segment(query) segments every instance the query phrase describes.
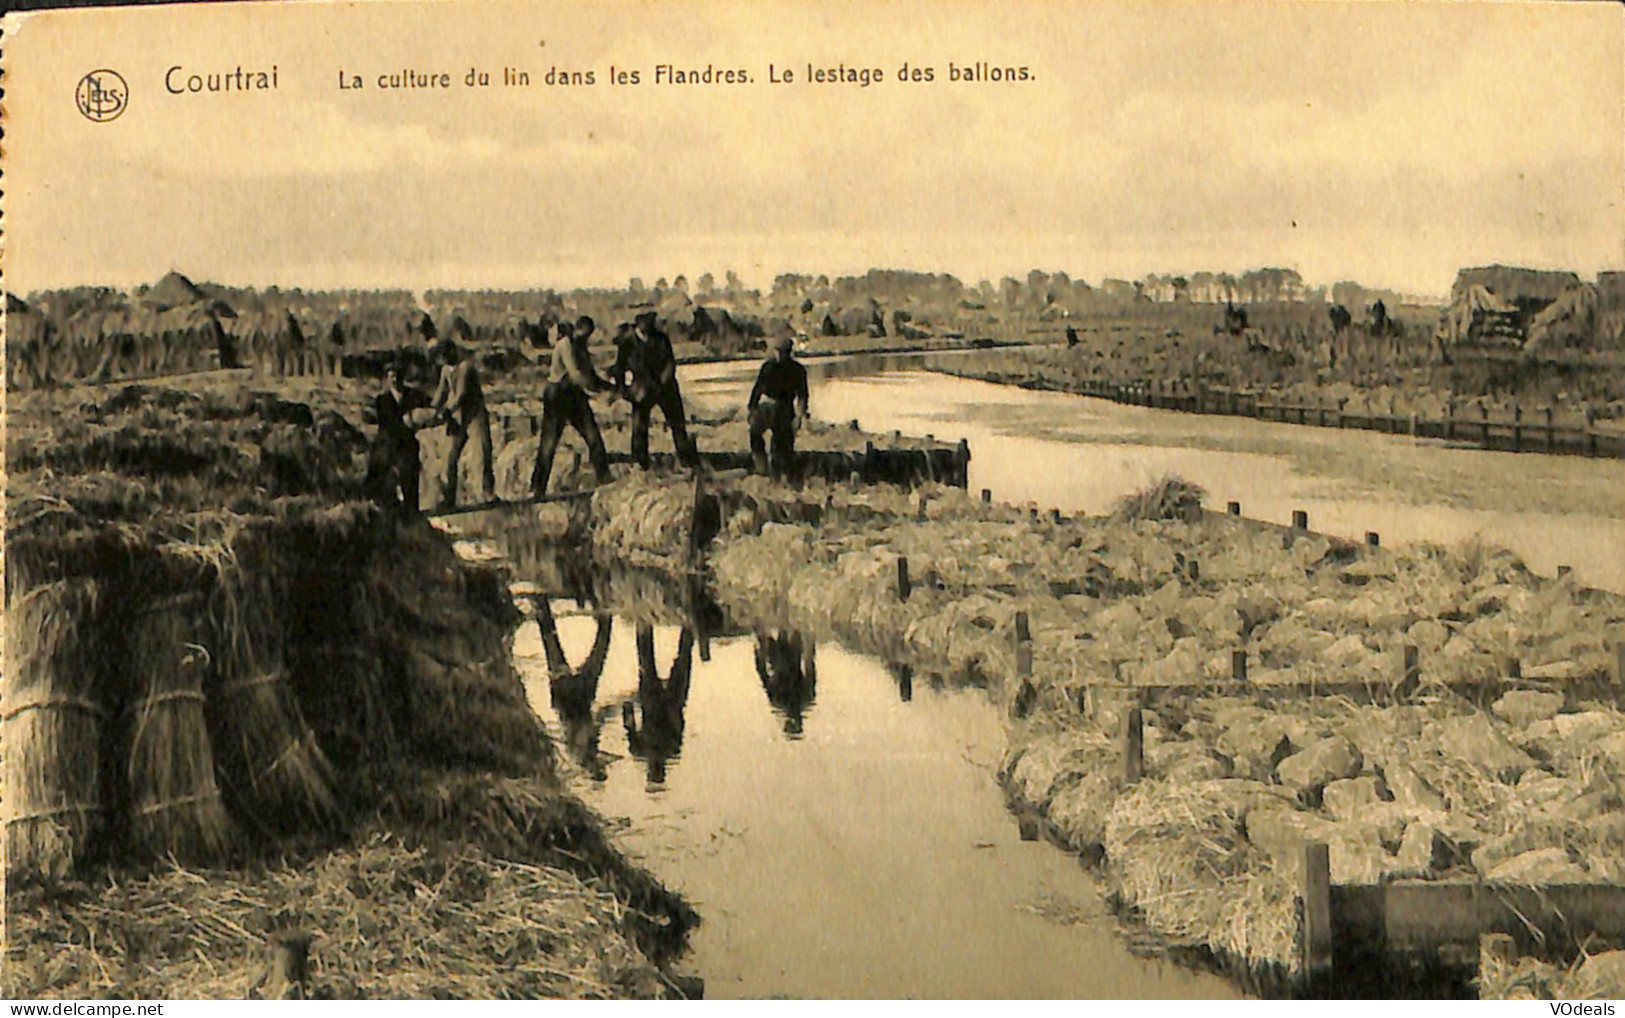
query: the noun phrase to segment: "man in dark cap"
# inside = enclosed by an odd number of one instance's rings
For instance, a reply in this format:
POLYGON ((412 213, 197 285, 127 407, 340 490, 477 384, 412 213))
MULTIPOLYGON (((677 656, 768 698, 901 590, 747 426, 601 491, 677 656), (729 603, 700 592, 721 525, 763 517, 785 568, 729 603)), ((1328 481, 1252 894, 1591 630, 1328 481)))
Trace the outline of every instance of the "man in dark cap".
POLYGON ((495 484, 490 425, 479 374, 474 359, 455 342, 444 340, 436 346, 436 355, 442 366, 432 408, 445 425, 451 441, 438 509, 455 508, 460 457, 470 435, 474 437, 480 462, 483 502, 495 501, 495 484))
POLYGON ((609 483, 611 476, 607 453, 590 402, 591 393, 610 391, 613 387, 598 376, 593 367, 588 342, 595 328, 594 319, 583 314, 572 327, 566 320, 559 323, 559 337, 554 346, 548 384, 544 389, 541 437, 531 483, 532 493, 537 496, 545 495, 557 446, 566 424, 575 428, 587 445, 589 458, 599 484, 609 483))
POLYGON ((808 410, 808 386, 806 368, 793 358, 794 339, 787 330, 774 341, 775 355, 762 365, 748 400, 749 440, 754 472, 768 475, 769 465, 764 439, 764 432, 772 431, 772 451, 771 474, 776 479, 788 473, 794 479, 794 446, 796 434, 805 421, 808 410))
POLYGON ((662 410, 672 434, 677 459, 685 468, 698 469, 698 452, 687 431, 683 403, 676 376, 675 356, 668 336, 658 328, 654 311, 643 311, 636 316, 633 326, 617 336, 618 355, 612 373, 612 380, 618 393, 627 397, 632 406, 630 451, 633 461, 645 470, 649 467, 648 434, 653 409, 658 406, 662 410))
POLYGON ((419 487, 421 468, 420 448, 415 432, 422 422, 413 420, 414 411, 429 407, 430 398, 419 389, 403 384, 401 366, 392 360, 385 369, 385 386, 365 413, 365 419, 377 425, 378 430, 369 449, 366 483, 369 493, 379 504, 415 515, 420 509, 419 487))

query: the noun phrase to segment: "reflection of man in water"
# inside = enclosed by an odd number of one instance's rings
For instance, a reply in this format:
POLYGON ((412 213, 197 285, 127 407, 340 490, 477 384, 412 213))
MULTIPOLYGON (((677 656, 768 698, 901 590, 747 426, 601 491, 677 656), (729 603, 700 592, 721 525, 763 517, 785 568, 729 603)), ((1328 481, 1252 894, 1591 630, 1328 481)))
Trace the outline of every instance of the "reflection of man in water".
POLYGON ((537 618, 549 670, 551 702, 561 722, 571 757, 597 781, 605 780, 605 769, 600 759, 598 743, 602 717, 594 715, 593 706, 599 680, 610 644, 613 616, 597 615, 597 630, 592 648, 580 668, 571 670, 560 642, 550 604, 544 597, 536 601, 537 618))
POLYGON ((687 626, 681 630, 677 652, 668 678, 662 682, 656 667, 653 626, 641 623, 637 628, 638 688, 636 704, 629 700, 622 704, 622 715, 631 754, 647 763, 647 785, 652 788, 664 784, 668 760, 678 757, 684 733, 684 712, 690 684, 694 635, 687 626), (642 729, 638 725, 636 707, 642 707, 642 729))
POLYGON ((771 635, 763 629, 756 633, 755 665, 770 705, 785 716, 783 732, 791 738, 798 738, 803 730, 805 712, 814 702, 816 682, 815 645, 811 640, 804 641, 800 631, 771 635))

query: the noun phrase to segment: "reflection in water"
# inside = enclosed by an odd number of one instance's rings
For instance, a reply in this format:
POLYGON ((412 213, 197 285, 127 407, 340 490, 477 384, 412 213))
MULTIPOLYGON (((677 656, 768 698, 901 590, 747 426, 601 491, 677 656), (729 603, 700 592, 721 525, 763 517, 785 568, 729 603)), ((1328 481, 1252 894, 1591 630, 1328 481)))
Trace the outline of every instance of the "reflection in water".
POLYGON ((815 642, 797 630, 770 632, 758 629, 756 636, 754 659, 757 673, 771 707, 784 718, 782 731, 791 739, 799 739, 803 732, 805 714, 814 702, 816 686, 815 642))
POLYGON ((560 641, 550 603, 543 597, 536 600, 537 620, 548 666, 551 703, 559 718, 570 755, 594 780, 603 781, 607 775, 599 750, 599 733, 610 711, 606 709, 595 713, 593 707, 599 681, 609 649, 613 624, 613 615, 597 615, 597 630, 591 649, 580 667, 571 669, 560 641))
POLYGON ((689 692, 694 642, 694 631, 686 626, 681 629, 678 648, 669 676, 662 681, 656 666, 653 625, 638 624, 636 640, 638 680, 636 700, 622 702, 622 715, 629 751, 647 765, 646 787, 653 791, 665 785, 668 762, 677 758, 681 750, 684 730, 684 714, 689 692), (637 711, 642 712, 642 727, 638 726, 637 711))
POLYGON ((887 661, 885 665, 888 672, 897 683, 900 702, 909 703, 913 697, 913 668, 909 665, 887 661))

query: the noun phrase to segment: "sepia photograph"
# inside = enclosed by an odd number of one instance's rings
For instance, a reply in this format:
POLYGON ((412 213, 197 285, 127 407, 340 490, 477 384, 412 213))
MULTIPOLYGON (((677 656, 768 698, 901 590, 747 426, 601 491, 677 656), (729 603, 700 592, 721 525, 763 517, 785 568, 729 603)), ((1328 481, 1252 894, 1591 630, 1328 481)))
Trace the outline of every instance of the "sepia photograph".
POLYGON ((0 20, 0 288, 4 288, 4 612, 0 732, 5 928, 0 996, 12 1000, 625 999, 1594 1000, 1625 997, 1625 11, 1618 3, 1283 0, 292 0, 33 10, 0 20))

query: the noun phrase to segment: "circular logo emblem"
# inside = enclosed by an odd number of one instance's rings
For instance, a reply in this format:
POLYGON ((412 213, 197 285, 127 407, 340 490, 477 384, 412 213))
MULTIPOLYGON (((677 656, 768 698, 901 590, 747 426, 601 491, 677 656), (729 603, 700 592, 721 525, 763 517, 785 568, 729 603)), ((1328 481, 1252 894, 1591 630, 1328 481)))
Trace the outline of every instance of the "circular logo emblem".
POLYGON ((128 85, 119 73, 109 69, 98 69, 87 74, 79 81, 75 95, 77 108, 82 115, 94 122, 107 122, 115 119, 124 112, 128 99, 128 85))

